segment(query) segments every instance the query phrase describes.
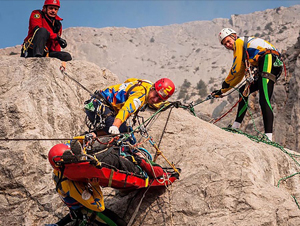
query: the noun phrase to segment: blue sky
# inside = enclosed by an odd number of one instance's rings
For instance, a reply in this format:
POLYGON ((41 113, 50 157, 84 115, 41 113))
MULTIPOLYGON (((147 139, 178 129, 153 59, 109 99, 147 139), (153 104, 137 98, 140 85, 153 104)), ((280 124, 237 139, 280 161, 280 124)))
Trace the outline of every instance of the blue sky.
MULTIPOLYGON (((244 14, 276 8, 282 6, 287 7, 300 4, 300 0, 295 1, 267 0, 253 1, 255 0, 234 0, 230 1, 224 0, 212 0, 208 1, 198 0, 189 1, 179 0, 175 1, 169 0, 154 0, 150 1, 144 0, 134 0, 130 1, 122 0, 96 0, 92 1, 88 0, 83 1, 79 0, 61 0, 61 8, 58 15, 64 19, 63 24, 63 28, 74 27, 93 27, 97 28, 108 27, 122 27, 135 28, 147 26, 161 26, 173 24, 179 24, 192 21, 207 20, 211 20, 215 18, 229 18, 234 14, 244 14)), ((0 0, 1 8, 0 12, 1 36, 0 48, 4 48, 21 44, 27 35, 29 18, 31 11, 35 9, 41 9, 45 0, 0 0)))

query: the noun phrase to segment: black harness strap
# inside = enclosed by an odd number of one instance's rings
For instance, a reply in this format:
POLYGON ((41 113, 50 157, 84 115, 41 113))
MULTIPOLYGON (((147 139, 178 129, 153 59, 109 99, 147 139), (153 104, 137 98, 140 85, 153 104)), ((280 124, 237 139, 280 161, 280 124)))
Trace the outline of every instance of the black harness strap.
POLYGON ((126 175, 124 183, 123 188, 125 188, 127 183, 128 173, 126 173, 126 175))
POLYGON ((244 40, 243 51, 243 55, 242 60, 245 64, 245 60, 248 59, 247 47, 249 36, 244 36, 244 40))
POLYGON ((145 96, 147 96, 147 90, 142 84, 143 82, 147 82, 146 81, 140 80, 138 80, 138 83, 137 83, 131 87, 129 89, 126 93, 126 98, 125 96, 126 100, 127 100, 131 92, 134 88, 138 86, 142 86, 144 88, 145 92, 145 96))
POLYGON ((65 166, 66 165, 62 164, 61 172, 60 172, 61 174, 57 177, 55 176, 54 178, 57 183, 56 184, 56 192, 58 192, 58 189, 62 188, 61 185, 61 181, 62 183, 65 179, 66 181, 66 177, 64 180, 63 176, 65 168, 65 166))
MULTIPOLYGON (((125 99, 127 100, 131 92, 134 88, 138 86, 142 86, 144 88, 145 92, 145 96, 147 96, 147 90, 142 84, 143 82, 147 82, 148 83, 147 81, 142 80, 138 80, 138 83, 137 83, 131 87, 129 89, 126 93, 126 95, 125 99)), ((134 114, 133 121, 133 122, 135 126, 137 116, 140 110, 139 108, 134 114)), ((147 106, 146 104, 146 106, 145 109, 147 106)))
POLYGON ((114 111, 114 109, 111 103, 105 98, 104 97, 101 93, 101 91, 97 91, 99 90, 95 91, 93 95, 91 95, 91 99, 95 98, 102 102, 102 103, 106 105, 113 111, 114 111))

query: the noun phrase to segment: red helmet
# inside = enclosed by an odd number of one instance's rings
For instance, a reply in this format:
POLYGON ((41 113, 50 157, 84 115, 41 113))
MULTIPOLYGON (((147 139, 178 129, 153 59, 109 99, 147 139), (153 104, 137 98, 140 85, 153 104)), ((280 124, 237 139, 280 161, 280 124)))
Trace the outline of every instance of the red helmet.
POLYGON ((48 154, 48 159, 53 168, 55 168, 56 170, 57 167, 54 162, 53 160, 59 161, 61 158, 58 157, 54 158, 56 156, 62 156, 63 154, 66 150, 70 150, 70 147, 68 145, 61 143, 62 144, 57 144, 51 148, 48 154))
POLYGON ((60 7, 60 0, 45 0, 44 6, 46 6, 51 5, 60 7))
POLYGON ((175 90, 175 86, 173 82, 169 79, 167 78, 163 78, 157 81, 156 81, 154 85, 155 89, 160 97, 164 100, 166 100, 173 94, 175 90))

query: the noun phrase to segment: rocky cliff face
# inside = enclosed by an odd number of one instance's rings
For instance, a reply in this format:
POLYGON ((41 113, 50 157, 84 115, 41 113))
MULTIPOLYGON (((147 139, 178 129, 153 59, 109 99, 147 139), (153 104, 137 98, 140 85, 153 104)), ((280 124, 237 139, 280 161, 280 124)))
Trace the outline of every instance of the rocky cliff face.
MULTIPOLYGON (((276 102, 281 104, 280 111, 279 109, 276 118, 276 130, 281 132, 277 134, 276 138, 279 143, 285 144, 294 150, 300 151, 299 134, 299 98, 300 92, 299 88, 300 80, 300 34, 297 41, 297 42, 287 50, 286 55, 287 60, 288 64, 288 73, 292 76, 288 83, 288 88, 286 98, 282 100, 276 102)), ((285 97, 284 93, 278 93, 277 97, 285 97)))
MULTIPOLYGON (((289 156, 295 152, 278 148, 266 144, 254 142, 244 136, 224 131, 213 125, 193 116, 184 109, 173 109, 160 148, 170 161, 183 170, 180 179, 166 190, 149 190, 146 195, 134 221, 134 225, 275 225, 299 225, 300 213, 293 197, 300 199, 298 174, 282 182, 277 186, 280 179, 299 171, 299 164, 289 156)), ((1 138, 47 139, 59 138, 68 139, 86 129, 83 122, 84 116, 82 112, 83 101, 89 97, 88 93, 75 83, 62 75, 59 69, 61 63, 55 59, 24 59, 11 56, 1 56, 0 63, 1 126, 1 138)), ((5 141, 1 140, 0 145, 0 176, 1 180, 0 191, 0 208, 1 214, 0 225, 18 225, 35 226, 53 222, 64 215, 67 210, 58 197, 51 179, 51 167, 47 160, 47 154, 50 148, 62 140, 35 140, 5 141)), ((66 72, 87 88, 93 90, 119 82, 116 76, 104 68, 101 69, 94 64, 82 61, 73 61, 67 65, 66 72)), ((118 192, 105 189, 105 203, 128 222, 145 190, 138 193, 134 192, 122 197, 118 192), (125 215, 126 206, 128 210, 125 215)), ((158 143, 163 127, 168 117, 168 112, 163 112, 148 131, 158 143)), ((148 117, 151 112, 142 112, 141 115, 148 117)), ((167 166, 163 159, 158 159, 160 164, 167 166)), ((149 148, 150 153, 155 153, 149 148)))
MULTIPOLYGON (((297 76, 297 70, 293 71, 297 56, 297 52, 291 53, 297 40, 300 27, 300 22, 297 18, 300 12, 300 5, 287 8, 283 7, 245 15, 232 15, 230 19, 215 19, 211 21, 198 21, 161 27, 146 27, 134 29, 112 27, 108 28, 71 28, 64 30, 64 36, 68 41, 68 46, 66 50, 70 52, 75 60, 82 60, 94 63, 99 66, 107 68, 117 74, 121 82, 127 78, 134 77, 150 79, 154 81, 162 76, 172 78, 175 82, 178 88, 173 98, 177 97, 182 84, 185 79, 192 84, 181 101, 187 103, 203 100, 206 96, 199 96, 196 86, 201 79, 205 82, 207 95, 213 90, 220 88, 222 81, 226 76, 232 62, 232 53, 224 49, 218 42, 217 33, 224 27, 232 27, 241 35, 254 35, 270 41, 284 53, 287 51, 294 56, 286 59, 287 71, 288 71, 286 82, 283 74, 275 87, 272 103, 276 117, 274 127, 274 140, 298 151, 298 142, 294 130, 289 126, 282 125, 298 122, 289 116, 281 117, 279 115, 289 114, 291 107, 295 103, 295 94, 287 93, 291 77, 297 76), (284 136, 278 132, 285 127, 284 136), (293 63, 288 61, 293 58, 293 63), (288 101, 291 105, 285 105, 288 101)), ((206 102, 195 108, 198 116, 207 121, 217 118, 230 109, 237 100, 236 91, 227 98, 206 102)), ((259 132, 263 132, 262 120, 257 97, 250 97, 252 116, 248 115, 245 119, 242 126, 243 131, 255 135, 259 132)), ((227 126, 234 121, 236 108, 215 125, 221 127, 227 126)), ((19 56, 20 46, 0 50, 1 55, 12 55, 19 56)))

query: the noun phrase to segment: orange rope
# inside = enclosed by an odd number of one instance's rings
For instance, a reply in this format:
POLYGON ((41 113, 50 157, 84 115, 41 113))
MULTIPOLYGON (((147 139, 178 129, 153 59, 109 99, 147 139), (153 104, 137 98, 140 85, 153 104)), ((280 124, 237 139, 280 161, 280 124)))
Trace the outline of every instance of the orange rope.
POLYGON ((224 117, 230 112, 234 109, 232 108, 235 108, 237 105, 242 99, 242 97, 240 97, 240 99, 233 105, 234 106, 230 108, 232 109, 230 109, 220 117, 213 122, 213 124, 214 124, 220 120, 224 117))

